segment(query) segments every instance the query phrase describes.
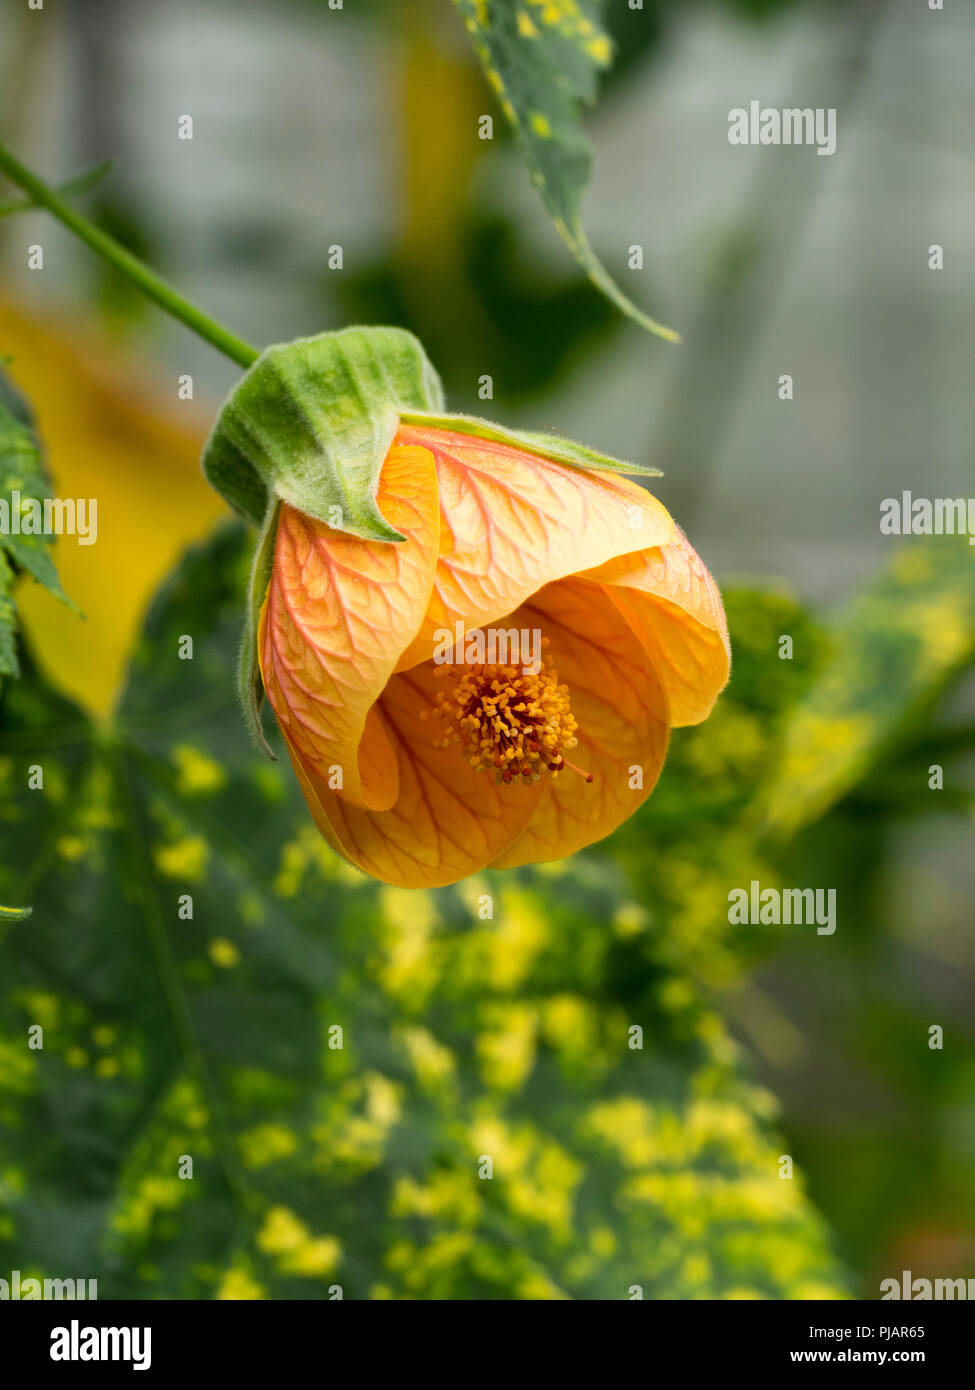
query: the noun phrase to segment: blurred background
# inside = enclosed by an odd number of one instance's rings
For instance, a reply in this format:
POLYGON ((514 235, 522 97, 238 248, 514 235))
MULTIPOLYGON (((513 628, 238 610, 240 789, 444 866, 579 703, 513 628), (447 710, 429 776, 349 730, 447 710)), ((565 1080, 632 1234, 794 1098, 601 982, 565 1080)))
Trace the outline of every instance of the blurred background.
MULTIPOLYGON (((507 135, 457 14, 445 0, 349 0, 337 11, 324 0, 90 0, 47 4, 43 17, 6 0, 0 36, 0 128, 13 151, 53 181, 110 156, 115 169, 82 206, 220 321, 257 346, 358 321, 399 323, 415 330, 442 375, 451 407, 537 428, 546 426, 665 470, 656 489, 726 589, 744 660, 717 731, 747 762, 735 709, 759 740, 829 665, 835 616, 891 565, 900 542, 879 532, 880 501, 905 489, 926 497, 971 495, 975 352, 974 9, 956 4, 936 13, 919 0, 765 0, 609 2, 607 17, 618 55, 588 123, 595 163, 583 220, 598 256, 639 304, 684 335, 678 348, 650 338, 597 295, 556 236, 507 135), (750 103, 837 108, 837 153, 728 145, 728 112, 750 103), (781 632, 796 636, 795 671, 783 676, 776 648, 781 632), (478 116, 495 112, 495 140, 477 140, 478 116), (944 246, 944 271, 929 270, 930 245, 944 246), (780 375, 793 376, 795 400, 779 400, 780 375), (643 246, 644 269, 627 268, 632 244, 643 246), (483 375, 493 378, 493 402, 477 397, 483 375), (192 116, 193 140, 177 138, 182 116, 192 116)), ((965 649, 905 706, 860 768, 777 853, 788 883, 837 887, 841 923, 833 939, 787 930, 705 951, 686 941, 686 963, 729 1020, 753 1070, 782 1103, 781 1127, 861 1297, 901 1270, 975 1278, 975 978, 971 652, 965 649), (944 762, 950 796, 928 791, 926 768, 944 762), (930 1025, 945 1027, 945 1051, 927 1049, 930 1025)), ((59 545, 61 577, 87 622, 27 587, 22 602, 42 666, 60 687, 100 715, 110 708, 147 600, 187 542, 205 535, 223 508, 198 478, 199 443, 238 370, 121 283, 44 213, 0 220, 0 353, 35 408, 59 494, 100 498, 98 546, 59 545), (44 245, 44 273, 27 270, 26 247, 44 245), (194 400, 177 399, 177 378, 193 376, 194 400)), ((681 850, 712 819, 735 845, 738 781, 758 773, 677 735, 672 788, 686 798, 670 871, 686 902, 714 866, 681 850), (718 770, 725 783, 713 805, 696 802, 718 770)), ((657 798, 621 838, 617 854, 639 884, 642 846, 666 843, 672 804, 657 798)), ((757 873, 750 851, 728 867, 708 910, 757 873)), ((857 663, 856 627, 843 659, 857 663)))

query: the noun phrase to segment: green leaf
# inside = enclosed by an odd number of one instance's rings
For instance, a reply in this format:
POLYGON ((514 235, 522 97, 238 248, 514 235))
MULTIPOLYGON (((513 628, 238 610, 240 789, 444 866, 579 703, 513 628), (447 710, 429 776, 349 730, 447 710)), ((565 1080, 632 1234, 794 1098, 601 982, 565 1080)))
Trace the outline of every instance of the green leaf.
POLYGON ((382 464, 397 427, 400 408, 443 410, 441 383, 417 339, 401 328, 368 327, 329 332, 266 349, 233 390, 223 406, 203 454, 203 469, 209 481, 243 517, 263 526, 271 499, 279 499, 336 528, 371 540, 400 541, 404 539, 379 513, 375 499, 382 464))
POLYGON ((487 420, 470 416, 405 410, 400 412, 400 418, 404 423, 450 430, 528 450, 545 458, 584 470, 612 471, 647 476, 662 476, 661 470, 649 465, 643 465, 621 460, 559 435, 548 432, 519 431, 508 429, 487 420))
POLYGON ((493 873, 438 892, 392 890, 351 871, 317 836, 288 767, 264 763, 232 718, 235 647, 249 560, 246 539, 235 525, 189 556, 153 605, 113 729, 95 730, 31 670, 0 699, 0 775, 4 781, 0 898, 36 902, 35 921, 0 932, 0 1158, 5 1212, 0 1224, 0 1265, 57 1277, 97 1277, 99 1297, 326 1297, 339 1284, 346 1298, 602 1298, 726 1296, 813 1297, 843 1290, 820 1220, 795 1181, 780 1181, 772 1100, 743 1075, 733 1044, 687 974, 664 959, 661 934, 612 869, 585 856, 543 869, 493 873), (27 764, 42 765, 44 791, 26 789, 27 764), (43 1027, 43 1050, 27 1048, 31 1026, 43 1027), (179 660, 180 639, 193 636, 193 660, 179 660))
MULTIPOLYGON (((22 570, 63 601, 71 605, 60 584, 51 554, 54 537, 39 530, 45 522, 44 503, 52 495, 43 469, 38 442, 32 428, 14 413, 14 409, 0 397, 0 675, 16 676, 18 672, 16 645, 17 618, 13 595, 16 572, 22 570), (38 534, 24 533, 21 528, 26 525, 39 527, 38 534)), ((2 393, 11 400, 10 391, 2 393)))
MULTIPOLYGON (((75 196, 90 192, 107 178, 113 170, 114 162, 106 159, 94 165, 56 187, 54 191, 62 196, 75 196)), ((0 200, 0 218, 19 212, 30 210, 39 206, 32 197, 24 197, 0 200)))
MULTIPOLYGON (((796 707, 785 730, 782 750, 763 799, 768 830, 787 835, 823 814, 854 787, 880 759, 890 743, 936 699, 952 676, 975 655, 975 553, 964 536, 943 536, 901 547, 888 570, 853 600, 831 628, 831 655, 807 696, 796 707)), ((927 767, 918 783, 919 796, 926 784, 927 767)))
POLYGON ((3 551, 0 549, 0 674, 17 675, 19 670, 16 641, 17 615, 13 597, 13 589, 15 578, 12 568, 3 551))
POLYGON ((558 231, 592 282, 629 317, 653 334, 675 342, 679 335, 645 315, 624 293, 595 256, 581 224, 580 206, 590 173, 591 153, 580 123, 580 108, 595 99, 597 74, 611 64, 612 46, 601 22, 604 0, 455 0, 491 86, 513 130, 528 171, 558 231))

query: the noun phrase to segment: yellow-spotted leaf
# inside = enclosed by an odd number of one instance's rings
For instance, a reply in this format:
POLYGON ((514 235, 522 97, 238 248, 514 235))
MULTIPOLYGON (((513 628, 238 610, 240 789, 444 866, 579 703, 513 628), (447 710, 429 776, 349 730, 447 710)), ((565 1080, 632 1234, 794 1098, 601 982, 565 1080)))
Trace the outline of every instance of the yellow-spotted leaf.
POLYGON ((583 230, 580 208, 589 177, 591 160, 589 145, 581 125, 581 108, 595 99, 598 74, 612 62, 612 45, 602 25, 603 0, 455 0, 482 64, 489 83, 513 132, 531 177, 559 233, 594 285, 629 317, 657 336, 676 341, 676 333, 654 320, 632 302, 597 258, 583 230))
POLYGON ((792 712, 765 801, 768 828, 777 833, 790 833, 818 817, 852 789, 878 761, 885 749, 941 691, 949 679, 975 656, 975 551, 963 535, 949 535, 904 544, 881 577, 856 596, 832 626, 829 658, 809 693, 792 712))
POLYGON ((317 834, 285 761, 270 765, 252 746, 235 712, 233 680, 249 540, 237 525, 187 556, 151 608, 113 724, 96 727, 46 685, 31 664, 0 692, 0 901, 34 903, 31 923, 0 920, 0 1267, 98 1280, 98 1298, 601 1299, 655 1298, 820 1297, 843 1291, 822 1223, 797 1180, 781 1182, 771 1099, 745 1076, 725 1030, 612 867, 583 856, 543 869, 490 870, 449 888, 405 890, 382 885, 353 869, 317 834))

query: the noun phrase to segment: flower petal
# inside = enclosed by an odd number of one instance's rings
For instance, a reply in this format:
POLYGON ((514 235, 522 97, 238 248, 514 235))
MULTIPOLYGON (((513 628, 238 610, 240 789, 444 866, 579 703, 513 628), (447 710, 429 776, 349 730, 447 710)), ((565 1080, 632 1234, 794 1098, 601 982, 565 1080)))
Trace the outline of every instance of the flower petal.
POLYGON ((439 535, 436 476, 432 457, 427 449, 393 444, 384 462, 376 501, 386 520, 408 538, 402 543, 369 542, 333 529, 282 504, 276 539, 273 572, 259 622, 258 647, 264 686, 290 748, 310 772, 327 784, 330 766, 342 768, 342 797, 357 805, 383 809, 394 804, 398 793, 397 763, 380 721, 370 719, 368 738, 360 751, 370 709, 380 696, 402 652, 420 627, 431 594, 439 535))
POLYGON ((668 694, 673 727, 697 724, 707 717, 730 674, 730 650, 727 625, 718 587, 701 560, 678 527, 672 542, 617 558, 579 577, 601 583, 656 665, 668 694))
POLYGON ((429 611, 419 636, 399 661, 400 671, 432 655, 436 628, 453 628, 458 619, 468 628, 485 626, 510 613, 544 585, 632 550, 669 543, 675 526, 665 508, 651 494, 628 479, 612 474, 576 469, 500 444, 435 428, 401 427, 396 440, 428 447, 436 461, 441 513, 440 553, 429 611))
POLYGON ((607 836, 649 796, 665 760, 668 737, 668 701, 650 657, 609 599, 607 591, 580 579, 569 579, 547 586, 508 620, 512 626, 538 627, 551 643, 546 652, 569 691, 572 711, 578 722, 578 745, 569 756, 595 779, 589 784, 567 769, 552 781, 543 777, 538 805, 522 834, 495 860, 493 867, 508 867, 560 858, 607 836), (632 768, 640 767, 642 786, 631 788, 632 768))
POLYGON ((432 661, 392 678, 376 710, 398 761, 398 798, 393 809, 377 812, 363 810, 342 799, 289 748, 298 779, 319 829, 335 848, 364 871, 385 882, 403 887, 434 887, 452 883, 487 866, 522 831, 539 799, 542 784, 498 786, 490 774, 474 771, 459 746, 436 747, 442 731, 432 714, 441 684, 432 661))

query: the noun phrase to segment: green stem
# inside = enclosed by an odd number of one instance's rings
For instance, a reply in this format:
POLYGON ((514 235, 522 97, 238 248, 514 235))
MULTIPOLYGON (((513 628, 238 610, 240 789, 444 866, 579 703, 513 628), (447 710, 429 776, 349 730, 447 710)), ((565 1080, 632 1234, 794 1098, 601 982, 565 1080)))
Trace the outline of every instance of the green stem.
POLYGON ((257 350, 225 328, 179 294, 151 269, 106 233, 102 231, 62 200, 58 194, 18 161, 0 143, 0 170, 10 181, 24 190, 38 206, 44 207, 89 247, 114 267, 144 294, 239 365, 249 368, 258 356, 257 350))

